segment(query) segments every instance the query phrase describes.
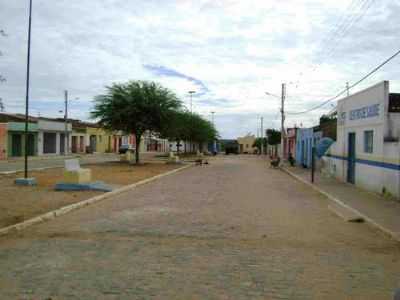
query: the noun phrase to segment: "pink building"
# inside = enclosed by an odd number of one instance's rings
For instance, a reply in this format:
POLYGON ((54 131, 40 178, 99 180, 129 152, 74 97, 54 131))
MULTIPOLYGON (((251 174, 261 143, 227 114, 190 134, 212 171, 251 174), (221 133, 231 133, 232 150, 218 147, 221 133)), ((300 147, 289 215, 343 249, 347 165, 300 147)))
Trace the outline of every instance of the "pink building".
POLYGON ((7 123, 0 123, 0 160, 3 160, 7 158, 7 123))
POLYGON ((288 159, 290 152, 292 155, 292 157, 296 157, 296 138, 297 128, 288 128, 286 132, 286 135, 284 141, 284 148, 283 152, 284 156, 284 159, 288 159))

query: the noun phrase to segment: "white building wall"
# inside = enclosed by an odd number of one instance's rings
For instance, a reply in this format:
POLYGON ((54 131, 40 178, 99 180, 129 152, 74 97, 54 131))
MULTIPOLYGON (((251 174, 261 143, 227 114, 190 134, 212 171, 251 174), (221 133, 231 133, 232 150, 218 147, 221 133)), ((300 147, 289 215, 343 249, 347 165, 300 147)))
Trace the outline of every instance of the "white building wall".
POLYGON ((339 101, 337 106, 338 116, 337 140, 330 148, 328 153, 332 156, 325 159, 325 166, 327 171, 341 181, 347 181, 348 151, 348 139, 349 133, 355 133, 356 137, 356 146, 355 185, 379 193, 385 191, 399 197, 399 170, 395 167, 399 165, 400 146, 398 142, 385 142, 385 138, 389 136, 395 136, 399 137, 400 131, 400 116, 394 113, 388 114, 389 98, 389 83, 385 81, 367 89, 357 93, 339 101), (373 153, 366 153, 364 150, 364 131, 373 130, 373 153), (378 107, 377 111, 374 110, 378 107))

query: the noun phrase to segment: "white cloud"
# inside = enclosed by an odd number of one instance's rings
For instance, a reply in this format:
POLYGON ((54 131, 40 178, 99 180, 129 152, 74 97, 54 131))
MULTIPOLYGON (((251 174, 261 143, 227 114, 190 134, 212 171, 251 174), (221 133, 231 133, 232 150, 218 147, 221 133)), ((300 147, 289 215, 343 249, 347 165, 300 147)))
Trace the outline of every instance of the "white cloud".
MULTIPOLYGON (((142 66, 147 65, 162 66, 200 81, 209 89, 208 93, 193 100, 196 111, 206 114, 216 110, 216 123, 223 137, 233 137, 251 131, 256 134, 257 115, 265 115, 267 126, 278 126, 279 100, 265 95, 265 90, 279 95, 281 82, 293 83, 288 85, 287 110, 292 111, 306 109, 334 94, 345 86, 346 81, 353 82, 395 51, 399 26, 395 19, 400 11, 399 3, 374 3, 364 18, 360 19, 342 39, 338 34, 332 41, 326 38, 345 12, 351 0, 324 0, 250 1, 226 0, 127 1, 119 0, 91 1, 65 0, 53 1, 35 0, 33 18, 31 91, 33 108, 44 114, 53 114, 62 100, 63 90, 68 89, 71 95, 78 96, 86 112, 78 109, 70 111, 78 117, 87 117, 93 96, 103 92, 105 85, 135 79, 155 80, 172 89, 188 104, 187 90, 200 89, 197 83, 186 78, 158 76, 142 66), (321 42, 324 49, 329 48, 333 55, 326 55, 322 63, 314 70, 321 57, 321 42), (47 106, 38 105, 43 99, 51 104, 47 106)), ((0 37, 0 47, 4 55, 0 59, 0 70, 7 78, 7 82, 0 85, 0 94, 9 110, 23 110, 26 55, 27 3, 20 1, 4 1, 0 5, 1 26, 10 35, 6 38, 0 37)), ((360 88, 383 79, 393 80, 392 88, 400 89, 396 61, 389 66, 364 83, 360 88)), ((288 125, 298 124, 311 125, 318 120, 318 116, 331 107, 296 117, 287 117, 288 125)))

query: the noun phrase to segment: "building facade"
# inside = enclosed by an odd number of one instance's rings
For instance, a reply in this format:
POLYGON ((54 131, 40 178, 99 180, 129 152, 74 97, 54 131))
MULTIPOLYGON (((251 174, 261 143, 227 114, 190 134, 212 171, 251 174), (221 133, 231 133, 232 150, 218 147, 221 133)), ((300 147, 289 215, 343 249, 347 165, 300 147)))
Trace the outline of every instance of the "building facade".
POLYGON ((69 145, 71 145, 71 141, 72 125, 70 122, 65 123, 64 121, 54 119, 44 118, 38 118, 37 124, 38 128, 38 155, 59 155, 67 153, 70 153, 70 149, 67 149, 67 138, 70 138, 69 145))
POLYGON ((7 158, 7 153, 8 155, 7 147, 8 143, 7 134, 7 123, 0 123, 0 160, 8 159, 7 158))
POLYGON ((257 147, 255 147, 253 146, 255 142, 256 139, 254 135, 245 135, 247 136, 237 138, 237 140, 239 147, 239 153, 242 154, 253 154, 257 153, 257 147))
POLYGON ((385 81, 338 101, 337 111, 338 115, 337 128, 337 141, 331 145, 325 158, 325 171, 334 176, 338 179, 378 193, 386 193, 400 197, 400 146, 399 142, 400 134, 400 94, 390 94, 389 89, 389 82, 385 81))
POLYGON ((290 153, 294 159, 296 156, 296 138, 297 128, 288 128, 284 140, 284 146, 283 157, 284 159, 288 159, 289 155, 290 153))

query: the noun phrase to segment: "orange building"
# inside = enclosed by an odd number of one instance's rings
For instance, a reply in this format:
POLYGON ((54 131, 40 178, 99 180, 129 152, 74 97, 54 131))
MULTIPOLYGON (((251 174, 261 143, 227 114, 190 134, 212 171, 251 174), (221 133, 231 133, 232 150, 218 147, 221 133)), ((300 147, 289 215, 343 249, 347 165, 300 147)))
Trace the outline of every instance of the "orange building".
POLYGON ((7 157, 7 123, 0 123, 0 160, 6 159, 7 157))

